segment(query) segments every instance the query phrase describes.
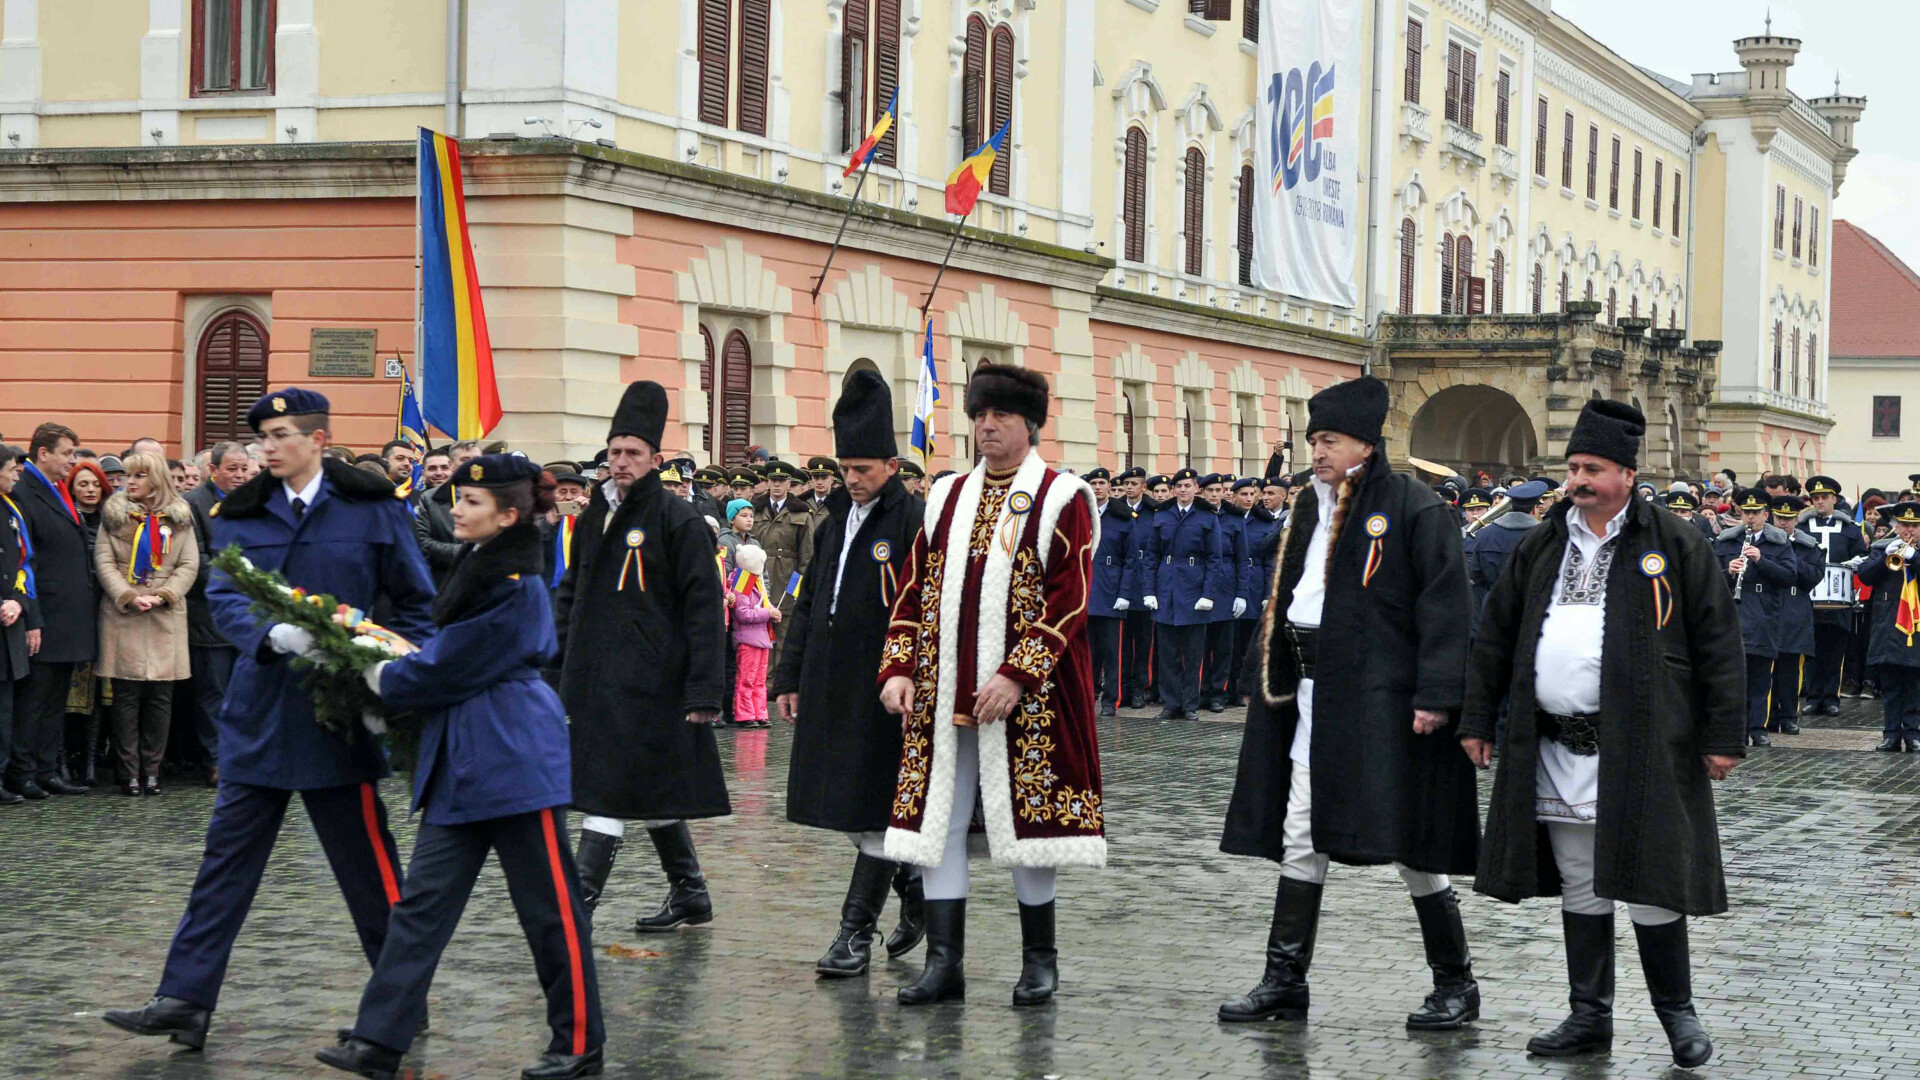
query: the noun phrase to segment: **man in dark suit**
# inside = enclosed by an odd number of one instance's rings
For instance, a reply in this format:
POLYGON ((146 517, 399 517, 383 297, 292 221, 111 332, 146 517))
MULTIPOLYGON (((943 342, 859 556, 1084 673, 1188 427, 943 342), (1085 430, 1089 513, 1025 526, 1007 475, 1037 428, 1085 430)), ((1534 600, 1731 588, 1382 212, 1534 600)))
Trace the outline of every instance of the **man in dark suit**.
MULTIPOLYGON (((216 628, 206 597, 206 584, 211 572, 199 573, 187 596, 190 666, 194 705, 195 735, 205 754, 208 786, 218 786, 216 723, 238 653, 216 628)), ((207 480, 184 496, 192 510, 197 543, 203 559, 211 558, 212 540, 211 514, 217 505, 249 479, 253 470, 244 444, 230 441, 218 443, 210 449, 207 480)))
POLYGON ((33 552, 32 561, 43 624, 39 649, 32 652, 22 705, 15 719, 12 752, 6 768, 6 786, 28 799, 41 799, 50 794, 84 794, 88 789, 60 776, 65 705, 74 666, 96 658, 97 622, 93 565, 85 526, 62 484, 71 468, 79 438, 72 429, 50 422, 36 427, 29 446, 30 458, 12 496, 25 518, 33 552))
MULTIPOLYGON (((13 498, 25 465, 25 452, 17 447, 0 446, 0 756, 10 752, 18 701, 24 702, 32 651, 38 647, 41 637, 41 618, 35 594, 30 555, 30 537, 23 514, 13 498)), ((22 794, 0 785, 0 805, 15 805, 24 801, 22 794)))

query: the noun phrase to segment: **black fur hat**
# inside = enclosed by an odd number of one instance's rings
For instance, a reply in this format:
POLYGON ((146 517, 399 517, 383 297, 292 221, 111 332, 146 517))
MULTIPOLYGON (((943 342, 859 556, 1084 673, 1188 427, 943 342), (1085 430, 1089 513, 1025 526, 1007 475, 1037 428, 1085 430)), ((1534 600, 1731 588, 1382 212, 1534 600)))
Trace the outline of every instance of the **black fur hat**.
POLYGON ((1372 376, 1363 377, 1332 385, 1312 396, 1309 401, 1308 437, 1322 430, 1338 432, 1370 444, 1379 445, 1389 406, 1389 392, 1384 382, 1372 376))
POLYGON ((626 388, 609 427, 608 439, 619 436, 639 437, 657 452, 660 448, 668 412, 668 399, 664 388, 656 382, 643 380, 631 383, 626 388))
POLYGON ((1637 453, 1646 429, 1646 421, 1641 411, 1628 403, 1597 398, 1585 404, 1575 424, 1567 445, 1566 455, 1589 454, 1608 459, 1630 469, 1637 469, 1637 453))
POLYGON ((841 396, 834 406, 832 415, 835 451, 839 458, 868 458, 887 459, 899 456, 894 426, 894 406, 892 394, 884 379, 876 372, 863 369, 850 373, 845 379, 841 396))
POLYGON ((1045 375, 1015 366, 986 363, 979 366, 968 380, 965 411, 969 419, 975 418, 981 411, 991 408, 1013 413, 1031 421, 1037 426, 1045 426, 1050 400, 1049 385, 1045 375))

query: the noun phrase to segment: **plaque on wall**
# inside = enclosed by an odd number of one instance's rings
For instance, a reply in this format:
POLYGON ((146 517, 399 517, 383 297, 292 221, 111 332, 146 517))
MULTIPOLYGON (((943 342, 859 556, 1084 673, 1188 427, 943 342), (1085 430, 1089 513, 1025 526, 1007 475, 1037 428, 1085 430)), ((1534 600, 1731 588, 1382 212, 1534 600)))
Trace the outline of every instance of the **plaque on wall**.
POLYGON ((309 377, 344 377, 373 378, 375 373, 376 330, 369 328, 315 327, 310 332, 309 377))

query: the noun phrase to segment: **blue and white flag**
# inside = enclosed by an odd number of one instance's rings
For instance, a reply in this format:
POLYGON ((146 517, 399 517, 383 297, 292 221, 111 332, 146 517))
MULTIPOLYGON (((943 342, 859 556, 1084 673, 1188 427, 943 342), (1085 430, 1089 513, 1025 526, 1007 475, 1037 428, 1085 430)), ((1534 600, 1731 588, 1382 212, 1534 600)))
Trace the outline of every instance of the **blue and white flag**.
POLYGON ((926 331, 922 365, 919 376, 910 443, 919 454, 922 468, 929 467, 929 463, 935 452, 935 438, 932 425, 935 407, 941 396, 933 355, 932 323, 929 318, 926 331))

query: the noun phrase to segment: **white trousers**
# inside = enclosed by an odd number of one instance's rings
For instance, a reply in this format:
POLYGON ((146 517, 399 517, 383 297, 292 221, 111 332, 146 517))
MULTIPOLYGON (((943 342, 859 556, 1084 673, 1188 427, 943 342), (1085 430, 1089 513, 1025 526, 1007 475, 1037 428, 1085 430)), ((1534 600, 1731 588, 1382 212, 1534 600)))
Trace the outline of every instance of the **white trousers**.
MULTIPOLYGON (((1594 890, 1596 825, 1549 821, 1547 825, 1553 853, 1561 880, 1563 911, 1583 915, 1612 915, 1615 909, 1613 900, 1597 897, 1594 890)), ((1628 908, 1631 922, 1651 926, 1665 925, 1682 917, 1679 913, 1655 906, 1629 903, 1628 908)))
MULTIPOLYGON (((626 823, 624 819, 587 815, 582 817, 582 829, 620 838, 625 834, 626 823)), ((659 829, 678 824, 681 819, 670 819, 666 820, 649 820, 642 822, 647 829, 659 829)))
MULTIPOLYGON (((1283 877, 1316 884, 1324 883, 1330 863, 1329 856, 1315 851, 1311 833, 1311 771, 1295 760, 1292 767, 1288 805, 1284 826, 1284 857, 1280 872, 1283 877)), ((1449 889, 1450 883, 1448 876, 1425 873, 1395 862, 1395 866, 1413 897, 1426 896, 1449 889)))
POLYGON ((862 854, 879 859, 887 859, 884 847, 885 830, 848 832, 843 834, 862 854))
MULTIPOLYGON (((954 796, 942 860, 938 865, 923 871, 924 893, 926 900, 950 900, 967 898, 970 887, 967 846, 968 832, 978 794, 979 778, 978 730, 970 727, 957 728, 954 796)), ((1051 867, 1013 867, 1012 874, 1018 903, 1028 906, 1038 906, 1054 901, 1056 889, 1056 869, 1051 867)), ((1005 737, 997 730, 992 737, 1005 737)))

